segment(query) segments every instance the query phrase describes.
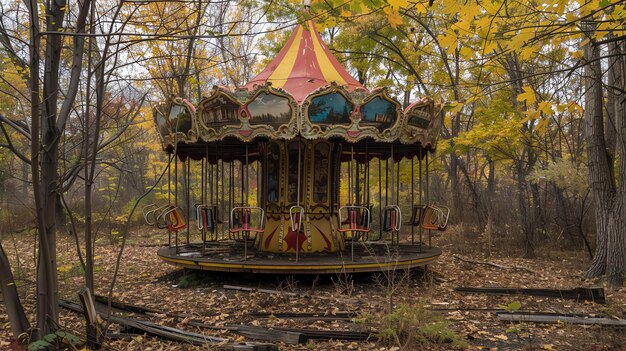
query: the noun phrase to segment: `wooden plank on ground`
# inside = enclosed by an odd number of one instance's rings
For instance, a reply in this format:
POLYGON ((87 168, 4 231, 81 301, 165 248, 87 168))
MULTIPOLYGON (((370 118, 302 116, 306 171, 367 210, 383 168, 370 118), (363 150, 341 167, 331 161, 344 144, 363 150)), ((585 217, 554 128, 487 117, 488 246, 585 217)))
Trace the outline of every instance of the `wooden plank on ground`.
POLYGON ((228 290, 232 290, 250 292, 257 292, 271 294, 289 296, 298 297, 305 296, 307 295, 303 295, 291 292, 275 290, 255 288, 244 287, 240 286, 224 285, 223 288, 228 290))
POLYGON ((351 320, 357 316, 357 314, 353 312, 334 312, 322 313, 300 312, 293 313, 293 312, 267 312, 263 313, 250 313, 249 315, 256 318, 269 318, 292 319, 300 319, 322 321, 347 320, 351 320))
POLYGON ((200 321, 191 320, 187 322, 189 325, 201 328, 217 330, 229 330, 246 337, 259 340, 276 341, 280 341, 289 344, 293 344, 306 343, 307 339, 302 333, 294 332, 279 331, 276 329, 245 325, 236 325, 232 324, 219 326, 207 324, 200 321))
MULTIPOLYGON (((294 332, 279 332, 275 330, 266 328, 251 326, 243 326, 232 327, 214 326, 203 323, 202 321, 192 319, 187 321, 187 324, 201 328, 219 330, 231 330, 243 336, 254 339, 268 341, 281 341, 290 344, 306 343, 306 339, 302 334, 294 332)), ((178 318, 195 317, 188 314, 173 313, 161 311, 144 307, 115 301, 111 301, 111 306, 119 310, 142 314, 160 314, 178 318)), ((96 300, 103 304, 108 304, 108 298, 103 296, 96 296, 96 300)))
MULTIPOLYGON (((111 301, 111 307, 121 311, 125 311, 138 314, 158 314, 165 315, 171 317, 180 318, 195 317, 189 314, 177 313, 160 311, 158 310, 143 306, 134 305, 116 301, 111 301)), ((98 302, 104 305, 108 305, 109 303, 108 297, 104 296, 96 295, 95 298, 96 302, 98 302)))
POLYGON ((502 321, 528 322, 553 324, 558 323, 588 325, 598 325, 602 326, 626 328, 626 320, 592 317, 586 317, 566 315, 561 315, 550 313, 543 314, 539 313, 513 313, 503 312, 497 314, 499 320, 502 321))
POLYGON ((290 344, 303 344, 307 342, 307 339, 305 335, 297 331, 288 331, 254 326, 246 325, 237 325, 235 331, 239 334, 248 338, 260 340, 277 341, 281 341, 290 344))
POLYGON ((355 341, 366 340, 370 339, 373 335, 373 333, 365 331, 366 332, 353 331, 331 330, 306 329, 302 328, 288 328, 278 327, 274 329, 285 331, 296 331, 301 333, 305 335, 309 339, 327 340, 331 339, 336 340, 350 340, 355 341))
POLYGON ((492 288, 476 287, 458 287, 454 290, 461 292, 475 293, 496 294, 521 295, 548 297, 567 299, 571 299, 579 301, 591 301, 602 304, 606 302, 603 288, 589 288, 561 289, 528 288, 519 288, 497 287, 492 288))
MULTIPOLYGON (((200 346, 208 346, 213 349, 229 351, 277 351, 278 347, 273 344, 248 342, 244 343, 232 343, 227 339, 204 335, 156 324, 151 322, 136 319, 117 317, 119 316, 108 316, 99 311, 100 317, 107 321, 121 325, 128 329, 139 330, 150 335, 163 338, 174 341, 182 342, 200 346)), ((78 313, 83 313, 83 308, 79 305, 73 302, 65 300, 60 300, 59 305, 65 308, 78 313)))
MULTIPOLYGON (((223 289, 250 292, 255 292, 286 296, 295 297, 308 298, 312 298, 316 299, 336 301, 337 298, 330 296, 325 296, 317 294, 313 295, 305 293, 297 293, 279 290, 264 289, 239 286, 223 285, 223 289)), ((353 298, 342 297, 341 300, 344 303, 360 303, 360 300, 353 298)))

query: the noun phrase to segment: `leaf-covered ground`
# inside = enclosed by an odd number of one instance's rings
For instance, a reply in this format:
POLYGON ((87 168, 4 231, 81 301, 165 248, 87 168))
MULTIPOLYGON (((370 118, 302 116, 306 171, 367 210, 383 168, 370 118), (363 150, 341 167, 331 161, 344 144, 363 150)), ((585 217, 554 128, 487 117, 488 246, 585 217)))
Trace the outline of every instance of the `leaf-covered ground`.
MULTIPOLYGON (((133 234, 122 258, 122 265, 114 291, 114 299, 163 311, 192 315, 186 318, 176 318, 163 315, 134 316, 180 329, 242 341, 246 339, 230 331, 201 329, 189 325, 190 320, 199 320, 211 325, 239 324, 362 331, 372 329, 385 338, 359 342, 339 341, 311 341, 302 345, 277 344, 281 350, 409 350, 422 349, 435 350, 464 349, 479 350, 626 350, 626 332, 605 327, 562 324, 549 325, 499 322, 494 311, 504 306, 521 306, 521 310, 592 314, 626 318, 626 288, 619 291, 607 290, 607 304, 525 296, 498 296, 458 293, 453 289, 460 286, 483 287, 505 287, 566 288, 603 286, 603 281, 590 281, 583 278, 588 259, 584 252, 547 252, 532 260, 506 257, 494 248, 488 258, 482 244, 455 240, 455 229, 434 238, 433 243, 445 249, 441 258, 426 271, 415 270, 409 274, 398 272, 393 274, 315 277, 297 276, 258 276, 185 271, 161 262, 156 254, 156 245, 168 242, 164 234, 139 228, 133 234), (339 312, 355 312, 359 316, 352 320, 261 317, 254 317, 251 313, 300 313, 304 312, 333 315, 339 312), (301 295, 253 293, 223 289, 224 284, 291 292, 301 295), (463 262, 452 255, 470 260, 487 261, 508 267, 517 266, 526 269, 508 269, 463 262)), ((10 256, 22 299, 32 321, 35 309, 34 260, 34 235, 3 237, 3 245, 10 256)), ((59 273, 61 298, 76 300, 77 293, 83 285, 82 270, 76 258, 73 238, 60 235, 59 240, 59 273)), ((109 238, 101 238, 96 249, 96 289, 98 294, 107 294, 120 245, 110 243, 109 238)), ((146 337, 135 337, 127 340, 107 341, 107 350, 199 350, 203 348, 146 337)), ((84 324, 81 316, 61 309, 60 323, 63 328, 82 337, 84 324)), ((0 310, 0 349, 6 349, 11 336, 6 314, 3 306, 0 310)), ((119 328, 112 324, 109 331, 114 332, 119 328)))

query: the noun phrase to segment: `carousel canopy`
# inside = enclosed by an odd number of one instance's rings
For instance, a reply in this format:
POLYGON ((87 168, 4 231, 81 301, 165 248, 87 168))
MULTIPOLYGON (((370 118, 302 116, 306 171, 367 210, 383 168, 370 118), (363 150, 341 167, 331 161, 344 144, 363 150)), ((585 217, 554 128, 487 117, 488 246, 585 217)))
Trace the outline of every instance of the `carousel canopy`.
POLYGON ((176 97, 154 108, 154 118, 164 149, 170 149, 178 143, 193 144, 220 141, 226 139, 237 139, 243 142, 251 142, 258 138, 275 139, 292 139, 298 136, 307 139, 318 139, 341 138, 352 144, 367 139, 385 143, 416 144, 424 148, 434 149, 441 126, 443 111, 431 98, 422 98, 403 109, 400 103, 389 95, 387 88, 377 88, 369 92, 345 70, 323 42, 312 21, 308 21, 302 25, 298 25, 276 58, 257 76, 244 86, 233 91, 216 85, 208 96, 195 105, 183 98, 176 97))
POLYGON ((300 104, 308 95, 319 88, 327 86, 333 82, 351 92, 357 89, 368 90, 352 77, 333 55, 322 40, 312 21, 308 21, 305 25, 297 25, 286 44, 280 51, 276 57, 262 72, 242 88, 253 91, 255 85, 263 85, 269 82, 273 87, 285 90, 300 104))

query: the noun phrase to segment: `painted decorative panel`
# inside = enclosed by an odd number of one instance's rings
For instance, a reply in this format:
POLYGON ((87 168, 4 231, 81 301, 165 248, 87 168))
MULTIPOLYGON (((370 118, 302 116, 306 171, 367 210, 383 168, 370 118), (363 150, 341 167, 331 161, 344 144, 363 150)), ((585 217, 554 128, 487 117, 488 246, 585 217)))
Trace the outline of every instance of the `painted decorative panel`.
POLYGON ((347 92, 343 87, 333 84, 320 89, 308 96, 303 103, 300 131, 303 136, 308 139, 339 137, 351 142, 356 142, 365 138, 371 138, 377 141, 392 142, 399 133, 401 105, 388 95, 386 89, 378 89, 369 94, 363 91, 347 92))

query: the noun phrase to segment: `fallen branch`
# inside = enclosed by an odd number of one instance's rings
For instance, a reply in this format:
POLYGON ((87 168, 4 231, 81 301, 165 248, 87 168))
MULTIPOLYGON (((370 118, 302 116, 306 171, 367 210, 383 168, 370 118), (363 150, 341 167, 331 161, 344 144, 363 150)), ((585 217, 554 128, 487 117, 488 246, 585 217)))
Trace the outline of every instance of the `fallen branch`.
POLYGON ((515 313, 501 312, 497 314, 499 321, 527 322, 552 324, 557 323, 577 324, 582 325, 598 325, 602 326, 626 328, 626 320, 581 316, 556 314, 550 313, 515 313))
POLYGON ((531 273, 535 273, 535 272, 525 267, 519 266, 508 266, 497 264, 492 262, 471 260, 457 255, 453 255, 453 258, 455 258, 463 262, 472 264, 489 266, 498 268, 502 269, 517 270, 522 270, 531 273))
POLYGON ((457 287, 454 291, 473 293, 495 294, 512 295, 522 295, 548 297, 567 299, 571 299, 579 301, 590 301, 602 304, 606 302, 603 288, 578 288, 566 290, 558 289, 521 288, 507 288, 497 287, 493 288, 471 287, 457 287))

